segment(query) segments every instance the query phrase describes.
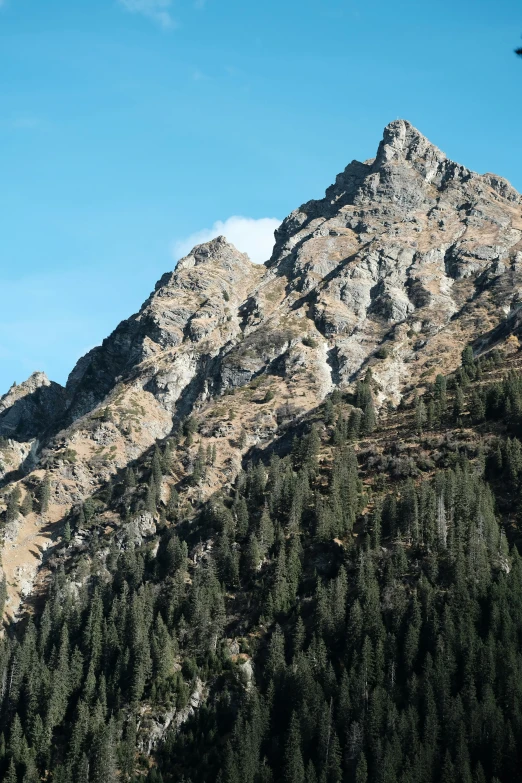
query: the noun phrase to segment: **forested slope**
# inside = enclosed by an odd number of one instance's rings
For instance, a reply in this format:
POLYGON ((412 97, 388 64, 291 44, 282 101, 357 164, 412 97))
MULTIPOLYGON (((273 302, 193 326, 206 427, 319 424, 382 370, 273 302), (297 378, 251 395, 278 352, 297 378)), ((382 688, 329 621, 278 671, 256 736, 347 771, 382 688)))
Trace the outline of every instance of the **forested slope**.
MULTIPOLYGON (((30 783, 44 779, 66 783, 125 781, 313 782, 519 781, 522 728, 522 563, 516 546, 520 538, 522 367, 521 354, 492 351, 477 359, 467 348, 459 371, 406 394, 398 407, 376 413, 374 399, 379 392, 370 370, 351 396, 336 391, 303 421, 288 425, 279 442, 249 455, 231 493, 217 493, 193 512, 183 497, 198 488, 215 458, 193 416, 177 432, 71 512, 49 566, 54 570, 48 598, 35 603, 25 622, 5 632, 0 649, 2 691, 0 752, 3 780, 30 783), (194 445, 199 449, 190 473, 176 482, 174 464, 194 445), (107 525, 108 514, 121 524, 107 525)), ((45 503, 45 482, 38 502, 45 503)))

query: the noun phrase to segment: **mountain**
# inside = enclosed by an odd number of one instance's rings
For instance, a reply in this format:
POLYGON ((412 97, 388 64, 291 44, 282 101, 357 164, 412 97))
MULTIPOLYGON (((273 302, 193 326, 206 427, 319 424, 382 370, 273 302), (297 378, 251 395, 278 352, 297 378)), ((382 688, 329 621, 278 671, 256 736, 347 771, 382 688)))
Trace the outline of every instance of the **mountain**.
POLYGON ((0 662, 6 683, 1 709, 7 732, 0 739, 0 763, 8 781, 58 780, 109 781, 147 775, 149 780, 291 781, 518 780, 519 700, 506 707, 504 688, 517 681, 520 585, 517 554, 522 386, 519 374, 520 294, 522 290, 522 197, 500 176, 476 174, 451 161, 406 121, 388 124, 374 160, 350 163, 320 200, 307 202, 289 215, 276 232, 274 252, 265 265, 256 265, 221 237, 197 247, 159 282, 140 310, 79 361, 62 388, 38 372, 0 398, 0 463, 6 628, 0 662), (509 588, 514 612, 501 601, 509 588), (457 629, 464 606, 470 622, 457 629), (494 646, 501 633, 505 651, 494 646))

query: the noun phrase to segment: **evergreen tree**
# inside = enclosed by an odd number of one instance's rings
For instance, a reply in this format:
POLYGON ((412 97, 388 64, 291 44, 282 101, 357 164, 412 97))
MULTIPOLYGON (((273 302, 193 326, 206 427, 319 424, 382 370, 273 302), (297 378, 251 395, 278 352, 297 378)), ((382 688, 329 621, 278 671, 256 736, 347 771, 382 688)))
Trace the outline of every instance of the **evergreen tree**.
POLYGON ((423 400, 420 396, 416 394, 415 399, 415 424, 416 430, 418 435, 422 435, 425 426, 427 421, 427 413, 425 404, 423 400))
POLYGON ((453 419, 455 423, 460 427, 462 423, 462 418, 464 413, 465 407, 464 395, 460 386, 457 386, 455 393, 454 405, 453 410, 453 419))
POLYGON ((285 747, 284 780, 288 783, 305 783, 305 771, 301 746, 301 735, 298 718, 295 712, 292 714, 285 747))
POLYGON ((441 373, 436 376, 435 382, 434 393, 435 399, 439 406, 440 416, 442 420, 445 418, 447 406, 447 384, 446 379, 441 373))
POLYGON ((33 509, 33 500, 31 492, 27 489, 25 493, 24 498, 21 505, 20 510, 23 515, 26 516, 31 513, 32 513, 33 509))
POLYGON ((205 477, 205 458, 204 449, 201 441, 200 443, 198 454, 194 462, 191 480, 194 485, 198 485, 205 477))
POLYGON ((10 494, 8 499, 6 513, 6 522, 9 523, 15 520, 17 516, 20 511, 20 505, 21 491, 19 485, 16 485, 10 494))
POLYGON ((328 398, 325 403, 324 410, 324 421, 327 426, 331 426, 335 419, 335 409, 331 398, 328 398))
POLYGON ((364 753, 361 753, 357 763, 355 778, 355 783, 367 783, 368 779, 367 761, 364 753))
POLYGON ((351 441, 359 439, 361 433, 362 427, 362 413, 359 409, 355 408, 351 411, 348 422, 347 436, 351 441))
POLYGON ((473 422, 478 423, 482 422, 484 420, 486 413, 486 408, 485 403, 479 391, 474 390, 472 394, 469 409, 470 415, 473 422))
POLYGON ((376 424, 376 417, 374 405, 372 397, 370 395, 365 403, 361 425, 362 433, 366 435, 370 434, 374 431, 376 424))
POLYGON ((155 514, 157 512, 158 490, 154 478, 153 474, 151 474, 147 488, 146 499, 145 504, 146 508, 151 514, 155 514))
POLYGON ((18 783, 18 779, 16 771, 16 767, 13 758, 11 758, 5 779, 5 783, 18 783))
POLYGON ((473 350, 471 346, 466 346, 462 352, 462 366, 466 369, 474 366, 474 359, 473 350))
POLYGON ((162 467, 162 455, 159 448, 157 444, 156 444, 153 455, 151 467, 151 471, 154 478, 154 482, 157 487, 161 486, 163 476, 162 467))
POLYGON ((50 500, 51 488, 50 475, 48 471, 47 471, 40 487, 40 496, 39 494, 40 509, 41 513, 46 513, 48 510, 50 500))

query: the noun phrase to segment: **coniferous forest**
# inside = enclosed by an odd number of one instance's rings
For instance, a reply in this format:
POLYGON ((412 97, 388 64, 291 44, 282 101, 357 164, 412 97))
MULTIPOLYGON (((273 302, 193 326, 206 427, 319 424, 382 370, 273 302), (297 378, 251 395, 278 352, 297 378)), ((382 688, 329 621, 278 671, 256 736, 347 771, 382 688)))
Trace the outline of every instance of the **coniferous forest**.
MULTIPOLYGON (((6 783, 99 783, 126 782, 313 783, 515 783, 522 780, 522 561, 521 557, 522 419, 522 379, 516 360, 494 351, 477 358, 466 348, 458 372, 406 394, 399 408, 379 411, 371 370, 350 396, 336 391, 310 416, 289 426, 285 437, 267 449, 250 453, 230 495, 219 494, 190 515, 175 487, 166 501, 157 490, 175 455, 188 442, 201 442, 189 481, 197 487, 215 456, 205 445, 195 418, 187 419, 178 432, 71 513, 65 525, 62 550, 78 532, 89 530, 89 550, 72 561, 57 557, 48 596, 36 602, 24 622, 7 629, 0 643, 1 720, 0 773, 6 783), (130 524, 145 509, 159 517, 158 533, 124 549, 99 523, 100 511, 109 508, 130 524)), ((45 506, 49 494, 48 478, 29 502, 45 506)), ((21 502, 14 492, 6 513, 14 514, 21 502)))

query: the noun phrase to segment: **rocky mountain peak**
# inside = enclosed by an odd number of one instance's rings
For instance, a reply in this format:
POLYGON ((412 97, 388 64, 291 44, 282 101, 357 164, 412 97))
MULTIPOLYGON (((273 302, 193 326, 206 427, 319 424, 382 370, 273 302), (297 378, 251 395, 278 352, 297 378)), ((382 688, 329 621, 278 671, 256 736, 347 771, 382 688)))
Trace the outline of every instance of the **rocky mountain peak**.
POLYGON ((0 397, 0 435, 6 437, 20 438, 25 439, 37 437, 45 430, 49 422, 62 407, 64 398, 64 390, 61 385, 50 381, 44 372, 35 371, 26 380, 19 384, 13 384, 6 394, 0 397))
POLYGON ((189 254, 178 262, 176 269, 180 271, 202 265, 207 265, 210 263, 216 264, 226 270, 230 270, 240 267, 247 267, 252 263, 246 254, 240 252, 223 236, 219 236, 209 241, 194 247, 189 254))
POLYGON ((432 143, 410 123, 405 120, 399 119, 390 123, 385 127, 372 168, 377 171, 387 163, 393 161, 400 164, 407 162, 421 170, 427 165, 435 169, 447 160, 446 155, 432 143))
MULTIPOLYGON (((409 123, 400 119, 386 126, 375 159, 364 162, 352 161, 327 190, 323 199, 307 202, 288 216, 277 231, 274 251, 268 267, 285 280, 287 293, 299 294, 320 333, 335 344, 333 355, 335 376, 347 382, 357 375, 371 351, 390 338, 395 342, 381 352, 394 352, 394 361, 379 365, 388 393, 401 376, 411 374, 410 368, 399 369, 399 344, 407 334, 422 333, 417 340, 428 366, 432 366, 443 340, 455 332, 452 321, 469 297, 479 297, 487 282, 493 283, 486 298, 493 320, 511 284, 518 290, 518 269, 522 232, 520 197, 507 181, 493 175, 479 175, 450 159, 409 123), (509 271, 508 276, 499 276, 498 271, 509 271)), ((405 341, 403 359, 410 362, 405 341)))
POLYGON ((8 407, 16 400, 24 396, 33 392, 38 388, 50 385, 50 381, 44 372, 39 371, 35 371, 24 381, 19 384, 14 383, 8 391, 8 392, 0 397, 0 411, 8 407))

